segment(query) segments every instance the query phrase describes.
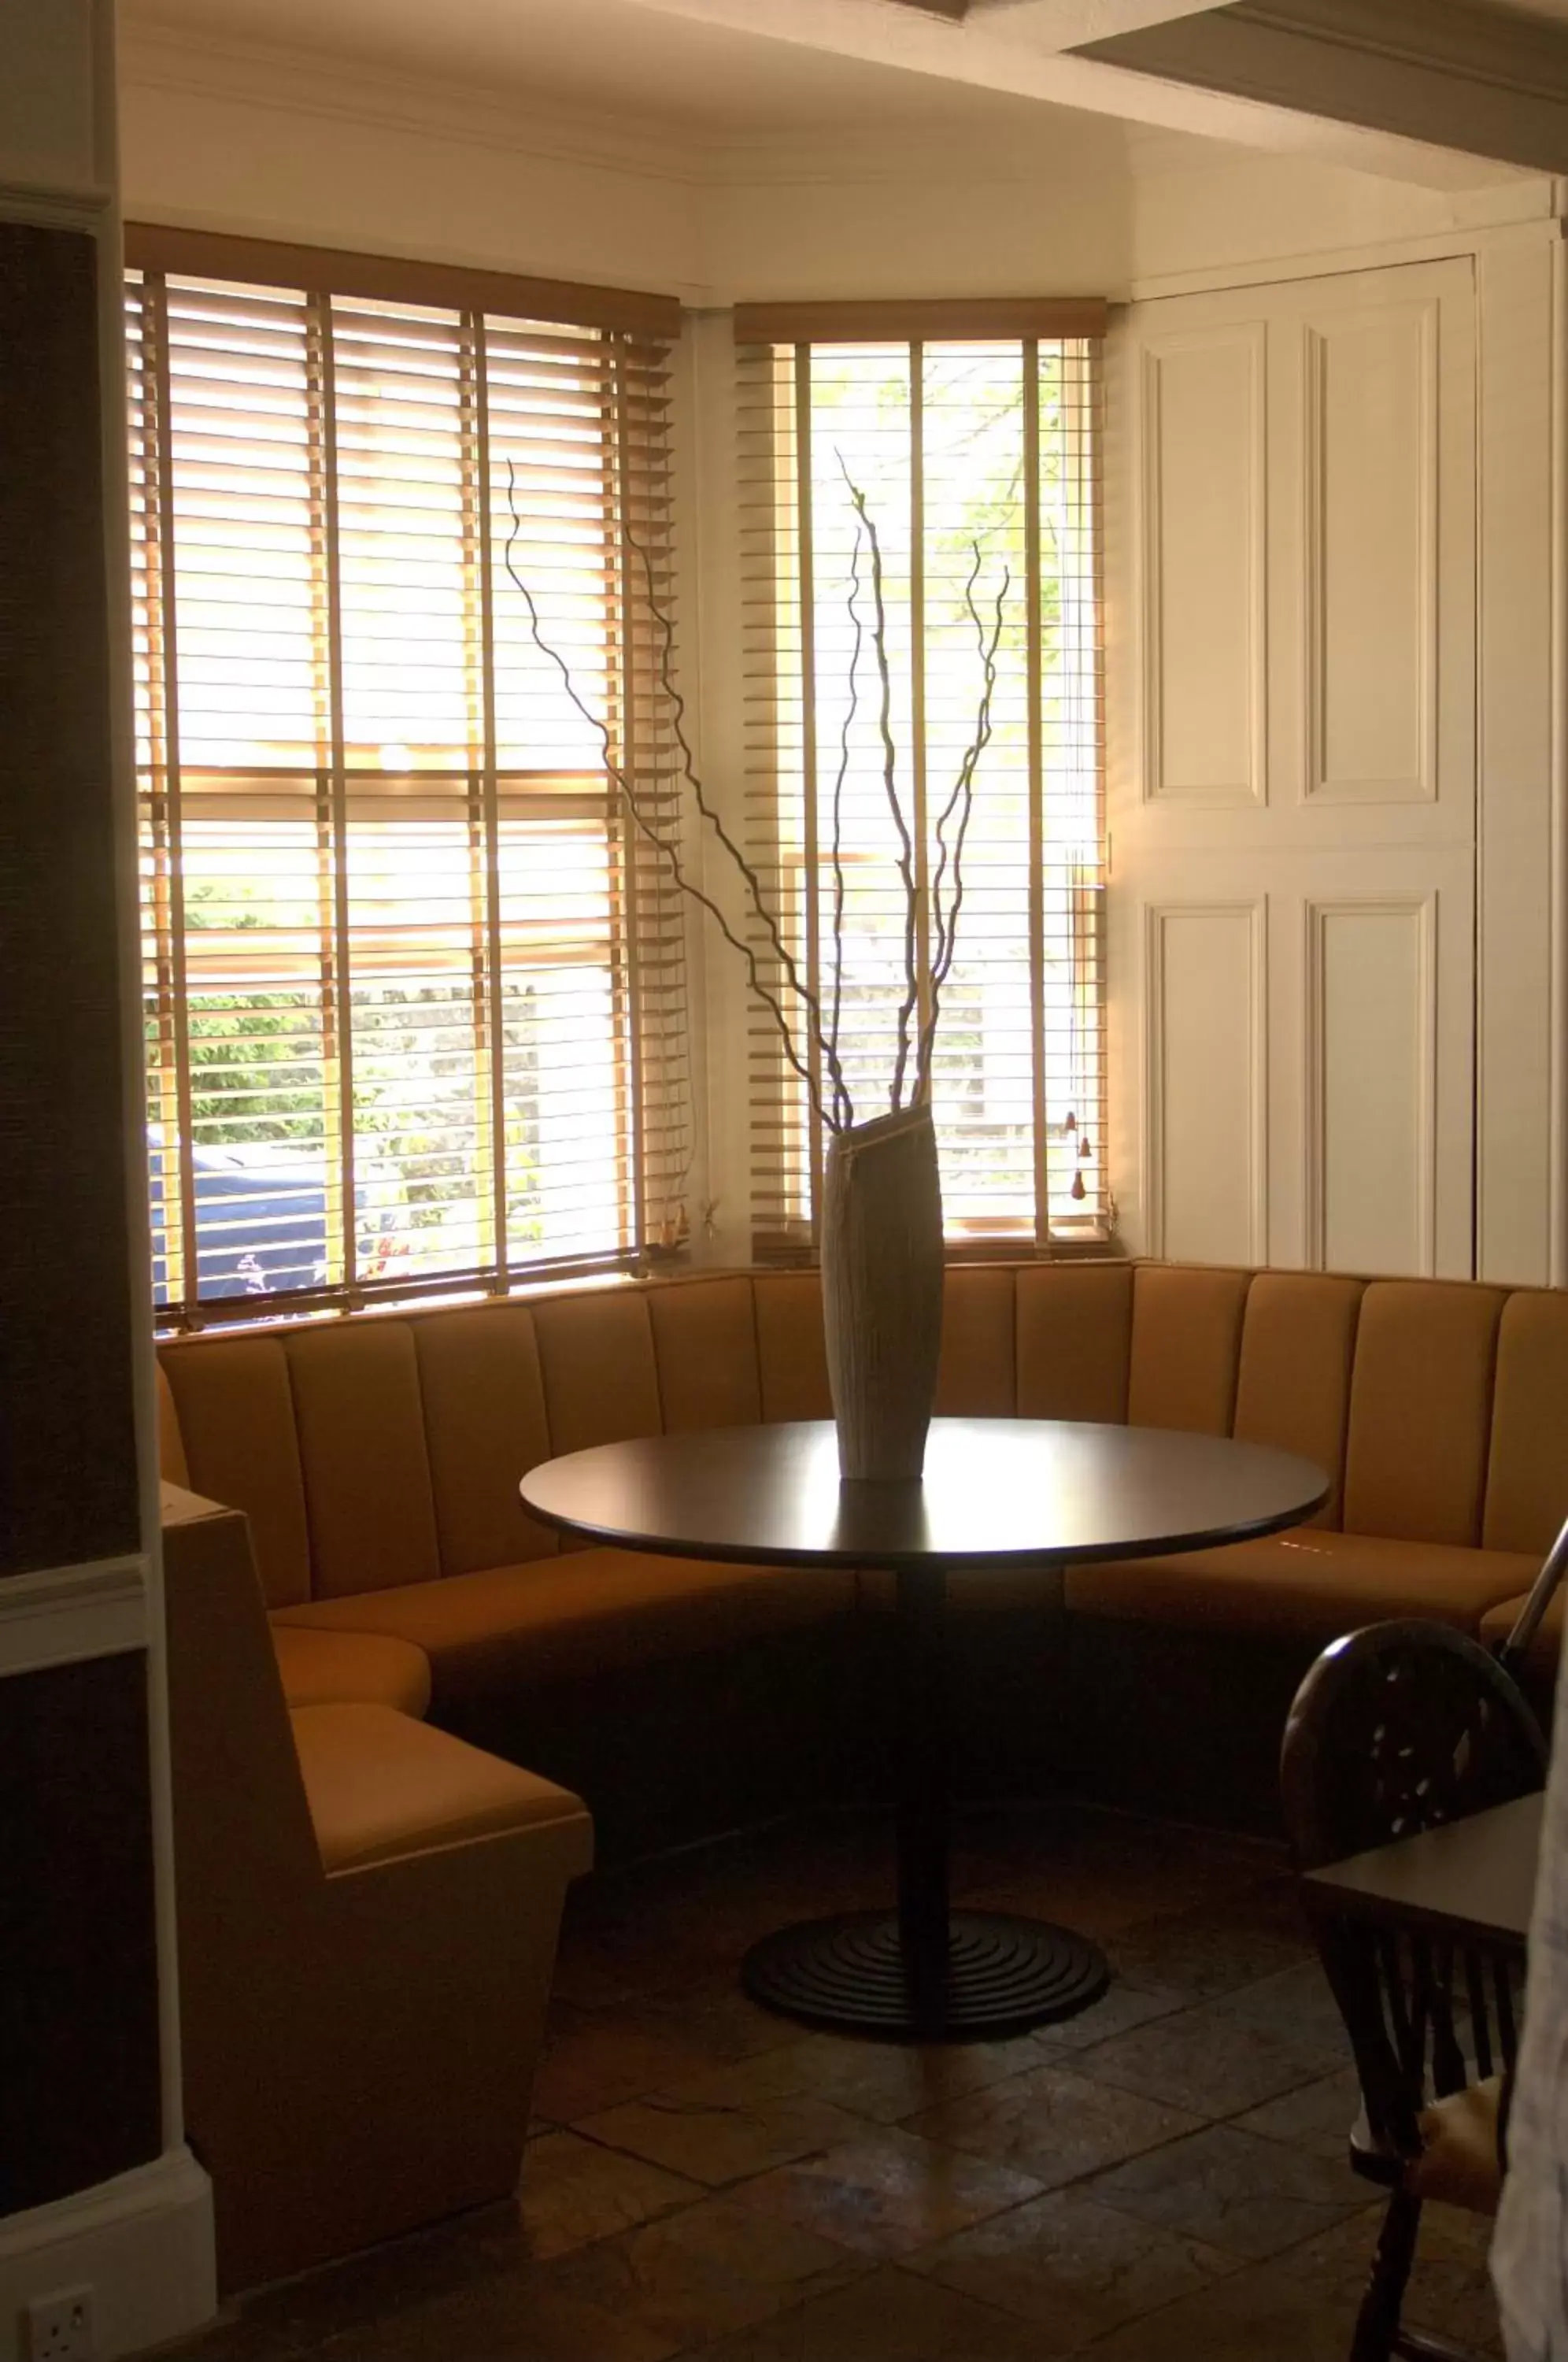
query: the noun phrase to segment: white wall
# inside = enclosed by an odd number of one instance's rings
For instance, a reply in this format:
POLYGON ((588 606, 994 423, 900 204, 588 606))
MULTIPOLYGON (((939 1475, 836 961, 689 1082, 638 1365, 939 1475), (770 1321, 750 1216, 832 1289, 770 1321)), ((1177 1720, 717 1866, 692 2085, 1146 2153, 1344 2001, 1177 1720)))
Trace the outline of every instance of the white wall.
MULTIPOLYGON (((1552 186, 1518 174, 1460 191, 1046 112, 1040 138, 911 141, 868 131, 853 148, 797 140, 721 141, 585 121, 377 77, 137 41, 123 74, 125 188, 130 215, 666 290, 712 315, 692 329, 680 463, 698 518, 685 554, 685 665, 701 714, 710 789, 740 789, 729 303, 752 296, 1095 291, 1121 302, 1457 256, 1475 273, 1481 590, 1476 784, 1478 937, 1474 1209, 1475 1268, 1499 1279, 1568 1277, 1559 1152, 1561 1032, 1554 1014, 1560 743, 1553 700, 1560 652, 1553 583, 1560 487, 1552 434, 1561 346, 1552 186)), ((707 1069, 693 1194, 718 1206, 705 1251, 726 1259, 746 1252, 745 1010, 733 956, 709 936, 692 1004, 706 1010, 707 1069)), ((1120 1126, 1115 1185, 1129 1211, 1129 1242, 1143 1242, 1143 1118, 1133 1110, 1120 1126)), ((1133 526, 1130 506, 1113 482, 1108 515, 1113 593, 1133 526)), ((1112 597, 1112 665, 1142 661, 1135 615, 1112 597)), ((1113 1003, 1139 999, 1144 981, 1118 954, 1110 972, 1113 1003)), ((1143 757, 1125 729, 1113 750, 1112 800, 1143 757)))
POLYGON ((454 95, 316 64, 304 71, 215 51, 208 58, 140 36, 126 43, 119 75, 126 218, 698 296, 693 192, 679 158, 661 141, 607 135, 595 127, 505 108, 479 94, 454 95))

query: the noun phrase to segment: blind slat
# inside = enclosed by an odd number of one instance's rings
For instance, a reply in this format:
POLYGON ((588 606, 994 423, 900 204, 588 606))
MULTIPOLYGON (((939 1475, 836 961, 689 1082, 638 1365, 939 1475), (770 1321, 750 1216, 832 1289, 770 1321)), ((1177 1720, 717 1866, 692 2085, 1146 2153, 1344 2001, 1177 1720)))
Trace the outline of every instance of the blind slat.
POLYGON ((144 936, 156 1293, 166 1321, 232 1317, 257 1299, 304 1306, 480 1284, 495 1288, 531 1270, 599 1267, 683 1236, 689 1116, 683 1027, 683 918, 668 880, 632 865, 600 742, 536 646, 504 565, 509 551, 591 712, 604 713, 649 815, 673 808, 667 719, 648 703, 648 618, 627 612, 624 534, 635 531, 663 586, 670 569, 666 384, 649 319, 567 312, 565 333, 495 314, 496 289, 469 286, 444 310, 433 282, 401 305, 370 272, 317 268, 258 287, 197 281, 220 268, 216 253, 133 240, 131 259, 164 262, 128 284, 138 738, 143 817, 144 936))
MULTIPOLYGON (((835 1001, 842 1069, 856 1121, 888 1109, 904 993, 905 905, 884 778, 868 546, 857 538, 852 488, 864 493, 881 546, 894 772, 922 888, 916 933, 917 1015, 929 1008, 952 902, 953 851, 985 677, 982 651, 1002 602, 988 744, 976 765, 954 959, 942 993, 931 1073, 949 1238, 1047 1242, 1107 1224, 1102 955, 1103 837, 1099 349, 1084 323, 923 306, 857 307, 853 321, 827 306, 755 315, 768 337, 741 352, 739 425, 744 480, 742 602, 747 851, 831 1032, 835 1001)), ((759 1255, 811 1243, 823 1131, 764 1015, 750 1020, 755 1244, 759 1255)), ((754 944, 767 982, 789 999, 781 960, 759 932, 754 944)))

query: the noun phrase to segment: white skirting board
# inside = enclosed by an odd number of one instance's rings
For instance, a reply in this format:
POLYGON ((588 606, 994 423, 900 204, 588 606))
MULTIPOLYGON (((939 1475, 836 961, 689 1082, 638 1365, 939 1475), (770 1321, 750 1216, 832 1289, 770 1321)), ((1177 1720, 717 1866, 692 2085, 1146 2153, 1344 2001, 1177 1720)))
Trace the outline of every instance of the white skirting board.
POLYGON ((189 2334, 212 2319, 216 2309, 212 2193, 207 2175, 185 2147, 167 2150, 158 2160, 79 2194, 0 2221, 0 2362, 26 2362, 25 2312, 29 2304, 54 2292, 86 2286, 93 2290, 96 2362, 106 2362, 189 2334))

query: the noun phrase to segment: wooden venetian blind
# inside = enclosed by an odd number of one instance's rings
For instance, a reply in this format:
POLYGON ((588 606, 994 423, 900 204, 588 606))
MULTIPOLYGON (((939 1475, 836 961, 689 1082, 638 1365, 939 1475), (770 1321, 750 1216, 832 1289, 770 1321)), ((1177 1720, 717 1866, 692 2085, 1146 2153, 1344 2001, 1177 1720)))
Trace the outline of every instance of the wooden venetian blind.
MULTIPOLYGON (((1102 945, 1104 882, 1100 415, 1102 304, 992 304, 743 307, 738 315, 751 855, 779 898, 788 944, 826 1011, 839 1005, 839 1049, 857 1121, 886 1110, 904 976, 904 902, 886 784, 869 546, 857 532, 852 489, 863 493, 881 546, 895 776, 920 891, 915 952, 922 1011, 939 950, 932 892, 944 880, 941 823, 975 736, 988 642, 996 639, 990 736, 976 768, 954 964, 943 992, 932 1082, 949 1242, 977 1249, 1104 1237, 1109 1226, 1102 945)), ((762 1257, 810 1253, 824 1142, 809 1094, 760 1021, 752 1026, 754 1235, 762 1257)))
POLYGON ((127 239, 138 758, 141 789, 144 968, 157 1300, 170 1320, 315 1302, 507 1284, 511 1274, 630 1261, 682 1237, 688 1135, 680 911, 661 860, 629 822, 598 735, 534 640, 511 560, 647 814, 671 813, 676 798, 637 549, 669 599, 667 355, 679 315, 653 300, 136 229, 127 239))

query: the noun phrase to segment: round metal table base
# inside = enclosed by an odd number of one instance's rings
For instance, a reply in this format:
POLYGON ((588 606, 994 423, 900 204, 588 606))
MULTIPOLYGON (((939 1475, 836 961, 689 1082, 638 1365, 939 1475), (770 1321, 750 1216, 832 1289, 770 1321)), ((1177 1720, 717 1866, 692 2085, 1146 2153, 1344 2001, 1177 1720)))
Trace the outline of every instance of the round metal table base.
POLYGON ((904 1962, 896 1914, 870 1912, 846 1914, 791 1926, 764 1938, 746 1954, 742 1970, 745 1988, 758 2003, 808 2023, 888 2039, 945 2041, 995 2039, 1071 2016, 1102 1996, 1110 1980, 1105 1958, 1095 1947, 1069 1930, 1030 1919, 960 1911, 950 1915, 947 1973, 922 1994, 904 1962))

